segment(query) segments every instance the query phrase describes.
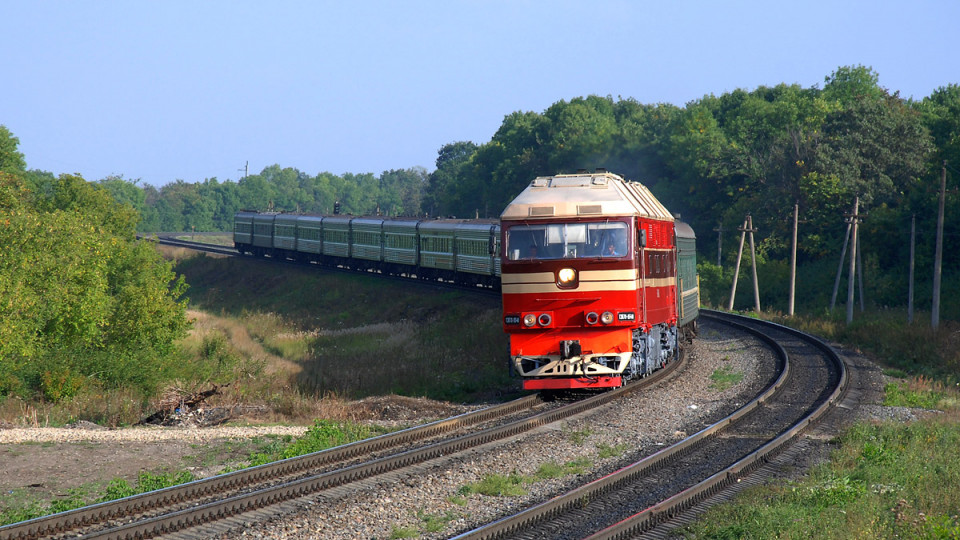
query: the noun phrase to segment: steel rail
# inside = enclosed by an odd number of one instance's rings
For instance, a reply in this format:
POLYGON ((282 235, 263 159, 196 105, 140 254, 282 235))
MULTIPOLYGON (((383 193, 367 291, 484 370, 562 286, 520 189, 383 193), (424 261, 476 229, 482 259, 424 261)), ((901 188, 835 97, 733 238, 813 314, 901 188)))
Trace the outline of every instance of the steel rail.
MULTIPOLYGON (((573 403, 501 426, 352 466, 314 475, 220 500, 86 534, 84 538, 147 538, 205 524, 214 521, 382 474, 516 435, 587 411, 658 382, 672 373, 682 364, 682 358, 650 376, 616 390, 573 403)), ((491 408, 464 414, 450 419, 320 452, 152 492, 19 523, 0 528, 0 540, 20 540, 42 538, 135 516, 167 506, 182 505, 195 500, 216 496, 218 491, 236 490, 275 478, 274 469, 282 470, 284 474, 304 473, 320 465, 336 461, 333 456, 339 454, 341 460, 388 446, 401 444, 400 438, 415 431, 434 434, 455 429, 458 418, 470 417, 475 423, 496 417, 492 410, 515 412, 532 406, 540 401, 538 396, 533 395, 491 408)))
POLYGON ((211 496, 226 490, 234 490, 275 478, 306 472, 323 466, 436 436, 458 429, 529 409, 542 402, 538 395, 530 395, 509 402, 422 425, 321 451, 191 482, 163 489, 0 527, 0 540, 14 540, 43 537, 93 525, 100 522, 153 510, 161 507, 211 496))
MULTIPOLYGON (((770 345, 781 359, 783 367, 778 379, 753 400, 727 417, 678 443, 611 474, 514 515, 488 524, 455 537, 459 540, 505 538, 527 528, 632 482, 660 466, 668 460, 687 453, 750 413, 779 392, 789 375, 789 358, 784 348, 772 338, 752 328, 733 321, 726 315, 708 311, 702 315, 732 325, 754 335, 770 345)), ((592 539, 625 538, 646 530, 732 483, 766 460, 801 431, 819 418, 838 401, 847 381, 842 360, 827 346, 817 339, 815 343, 836 364, 841 374, 836 387, 830 397, 808 416, 759 449, 746 456, 733 465, 675 496, 597 533, 592 539)), ((778 328, 797 334, 796 331, 778 325, 778 328)))
MULTIPOLYGON (((734 484, 770 459, 839 403, 847 389, 847 376, 845 362, 833 348, 815 336, 775 323, 750 319, 753 324, 775 328, 812 344, 822 352, 839 370, 840 374, 832 393, 820 406, 774 439, 732 465, 678 494, 590 536, 587 540, 618 540, 637 536, 734 484)), ((717 312, 710 312, 708 316, 729 320, 743 317, 717 312)))

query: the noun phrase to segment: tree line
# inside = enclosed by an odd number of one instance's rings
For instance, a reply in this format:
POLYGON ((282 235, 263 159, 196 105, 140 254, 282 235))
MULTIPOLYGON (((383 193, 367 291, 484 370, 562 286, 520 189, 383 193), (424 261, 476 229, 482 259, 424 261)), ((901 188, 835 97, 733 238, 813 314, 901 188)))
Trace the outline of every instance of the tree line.
MULTIPOLYGON (((191 183, 179 180, 158 188, 115 176, 96 182, 140 212, 140 232, 230 230, 235 211, 249 209, 332 213, 337 202, 342 212, 356 215, 494 217, 533 177, 601 167, 646 184, 671 211, 681 214, 697 232, 709 300, 718 305, 723 289, 709 281, 730 281, 729 267, 736 254, 736 230, 750 213, 756 226, 762 277, 774 282, 785 276, 794 203, 800 205, 799 265, 816 271, 802 282, 814 288, 802 299, 824 305, 845 232, 844 218, 858 196, 866 219, 862 226, 862 250, 873 304, 903 305, 911 216, 917 216, 917 276, 932 270, 938 180, 943 161, 960 169, 960 85, 940 87, 921 100, 908 100, 878 85, 879 75, 867 66, 845 66, 826 76, 822 86, 779 85, 706 96, 682 106, 641 103, 631 98, 591 96, 559 101, 542 112, 517 111, 507 115, 491 140, 480 144, 469 141, 450 142, 439 149, 434 172, 419 167, 364 174, 308 173, 275 164, 236 181, 212 179, 191 183), (712 266, 720 238, 715 229, 725 230, 720 265, 712 266)), ((958 269, 960 259, 948 248, 943 270, 948 273, 958 269)), ((769 290, 763 294, 764 305, 782 303, 783 291, 769 290)), ((960 201, 953 192, 948 193, 947 216, 956 215, 960 201)), ((957 238, 960 221, 947 219, 946 238, 957 238)), ((954 281, 947 280, 944 291, 960 293, 954 281)), ((926 285, 918 281, 918 299, 923 297, 926 285)), ((50 173, 29 172, 42 178, 50 173)))

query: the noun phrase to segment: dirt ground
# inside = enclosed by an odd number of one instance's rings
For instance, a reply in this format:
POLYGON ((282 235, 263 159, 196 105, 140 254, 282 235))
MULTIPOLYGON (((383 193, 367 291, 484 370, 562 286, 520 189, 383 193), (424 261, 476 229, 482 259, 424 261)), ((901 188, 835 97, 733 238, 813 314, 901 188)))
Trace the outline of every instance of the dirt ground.
MULTIPOLYGON (((79 494, 90 500, 100 495, 111 480, 121 477, 134 486, 141 471, 156 474, 189 471, 197 477, 206 477, 222 471, 228 467, 246 462, 249 455, 279 436, 303 434, 307 426, 205 427, 142 427, 111 430, 90 423, 68 428, 0 428, 0 511, 34 500, 46 502, 79 494)), ((371 423, 393 427, 413 425, 466 412, 470 407, 418 398, 385 396, 362 400, 354 405, 368 411, 371 423)))

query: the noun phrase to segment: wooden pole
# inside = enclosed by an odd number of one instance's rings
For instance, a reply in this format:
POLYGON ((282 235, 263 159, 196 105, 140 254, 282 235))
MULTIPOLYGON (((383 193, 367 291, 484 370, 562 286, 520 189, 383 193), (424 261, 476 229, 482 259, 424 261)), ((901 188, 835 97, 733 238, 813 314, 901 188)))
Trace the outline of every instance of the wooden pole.
POLYGON ((723 227, 721 222, 716 229, 714 227, 714 231, 718 232, 718 250, 717 263, 718 267, 722 268, 722 239, 723 227))
POLYGON ((795 298, 796 274, 796 265, 797 243, 799 204, 795 202, 793 223, 791 256, 790 263, 790 279, 788 305, 788 316, 794 316, 795 298))
POLYGON ((742 233, 734 272, 730 298, 728 306, 728 310, 732 311, 734 306, 739 272, 747 227, 747 220, 745 220, 743 226, 739 229, 742 233))
POLYGON ((851 245, 851 254, 849 266, 847 302, 846 311, 846 322, 848 325, 852 323, 853 319, 854 291, 856 267, 857 235, 858 235, 857 216, 859 208, 859 197, 855 197, 855 204, 853 214, 851 218, 852 222, 851 245))
POLYGON ((752 223, 752 216, 748 215, 748 224, 750 236, 751 260, 753 279, 754 290, 755 310, 758 314, 761 312, 757 271, 754 237, 755 230, 752 223))
POLYGON ((945 203, 946 163, 944 159, 942 169, 941 182, 938 215, 934 270, 933 292, 931 322, 931 326, 934 330, 938 329, 939 324, 942 260, 943 236, 944 209, 945 203))
POLYGON ((910 252, 909 271, 908 304, 908 323, 913 323, 914 315, 914 283, 915 261, 915 226, 916 217, 913 213, 911 220, 910 252))
POLYGON ((834 286, 830 306, 830 311, 832 311, 835 307, 842 270, 845 259, 851 231, 852 225, 849 221, 842 249, 834 286))

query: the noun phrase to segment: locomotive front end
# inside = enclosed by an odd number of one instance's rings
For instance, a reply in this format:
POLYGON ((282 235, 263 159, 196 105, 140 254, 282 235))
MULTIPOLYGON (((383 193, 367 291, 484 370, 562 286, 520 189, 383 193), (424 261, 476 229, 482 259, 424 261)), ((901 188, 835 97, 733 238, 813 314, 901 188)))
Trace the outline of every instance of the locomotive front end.
MULTIPOLYGON (((650 372, 644 350, 661 356, 659 325, 653 333, 649 311, 669 302, 666 294, 656 293, 661 302, 646 297, 643 264, 648 231, 639 219, 649 220, 649 211, 620 177, 605 173, 537 177, 507 208, 501 217, 502 250, 501 277, 504 331, 509 334, 513 369, 522 377, 524 389, 539 390, 618 387, 629 377, 650 372)), ((651 197, 657 218, 672 225, 670 215, 651 197)))
POLYGON ((632 351, 632 329, 638 324, 636 272, 631 256, 630 223, 625 220, 606 219, 600 220, 575 220, 520 222, 505 226, 503 233, 507 254, 502 265, 502 286, 504 306, 504 328, 510 335, 514 368, 525 379, 524 388, 534 389, 619 386, 632 351))

